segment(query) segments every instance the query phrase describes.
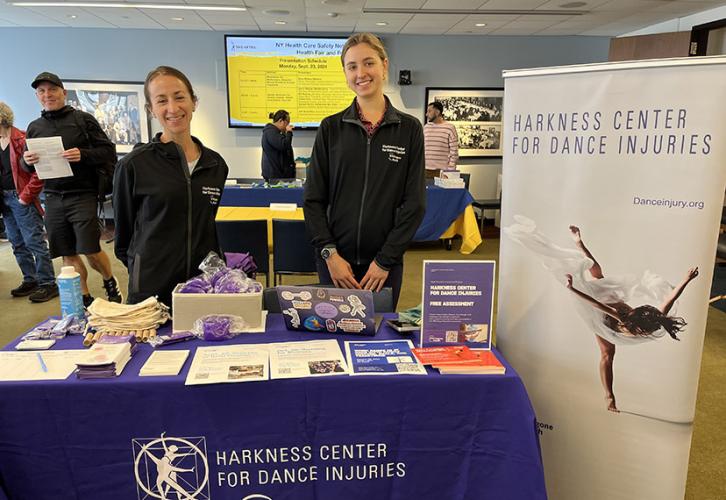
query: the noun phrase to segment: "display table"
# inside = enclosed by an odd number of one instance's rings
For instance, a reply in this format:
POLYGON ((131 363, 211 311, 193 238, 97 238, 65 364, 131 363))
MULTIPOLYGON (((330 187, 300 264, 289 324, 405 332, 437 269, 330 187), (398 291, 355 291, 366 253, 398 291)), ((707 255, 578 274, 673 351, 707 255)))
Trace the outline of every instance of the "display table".
MULTIPOLYGON (((434 186, 426 186, 427 204, 425 216, 414 237, 414 241, 428 241, 451 238, 459 234, 462 239, 461 254, 470 254, 482 243, 481 235, 471 203, 474 201, 470 193, 465 189, 445 189, 434 186)), ((270 211, 268 207, 272 203, 295 203, 301 208, 303 204, 303 188, 242 188, 234 186, 225 186, 216 220, 239 220, 285 218, 302 219, 290 211, 270 211), (250 206, 259 209, 249 211, 250 206)))
MULTIPOLYGON (((529 500, 546 498, 543 471, 533 410, 521 380, 508 363, 506 376, 443 376, 433 372, 426 376, 343 376, 195 386, 183 386, 193 352, 178 377, 137 377, 152 348, 144 344, 120 377, 110 380, 77 380, 74 375, 64 381, 0 383, 0 489, 11 499, 123 500, 161 498, 155 483, 163 473, 168 485, 172 479, 189 495, 179 495, 171 488, 165 498, 314 500, 515 499, 529 500)), ((280 315, 270 315, 265 334, 247 334, 230 343, 253 343, 330 338, 328 334, 288 332, 280 315)), ((79 348, 81 338, 71 336, 57 343, 55 349, 79 348)), ((206 343, 195 340, 162 349, 194 349, 206 343)), ((401 337, 384 326, 374 340, 401 337)), ((341 341, 355 339, 350 336, 333 336, 341 341)))

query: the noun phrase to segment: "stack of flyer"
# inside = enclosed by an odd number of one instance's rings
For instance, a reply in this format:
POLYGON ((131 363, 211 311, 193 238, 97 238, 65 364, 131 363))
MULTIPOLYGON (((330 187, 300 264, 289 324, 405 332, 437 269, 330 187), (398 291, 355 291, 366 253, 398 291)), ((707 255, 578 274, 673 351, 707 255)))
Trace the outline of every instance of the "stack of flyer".
POLYGON ((134 336, 129 335, 127 336, 104 336, 87 351, 80 359, 77 363, 77 369, 76 374, 79 379, 90 379, 111 378, 120 375, 128 362, 136 350, 136 341, 134 336))
POLYGON ((420 362, 425 365, 430 365, 435 368, 442 374, 504 374, 506 369, 492 351, 483 349, 471 349, 464 345, 453 345, 451 346, 443 346, 414 348, 413 353, 420 362))

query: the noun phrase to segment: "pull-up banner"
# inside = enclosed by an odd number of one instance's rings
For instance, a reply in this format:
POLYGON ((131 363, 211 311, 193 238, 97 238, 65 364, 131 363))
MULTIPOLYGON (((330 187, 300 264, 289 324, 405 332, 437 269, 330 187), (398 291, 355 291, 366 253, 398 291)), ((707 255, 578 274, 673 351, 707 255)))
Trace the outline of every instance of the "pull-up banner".
POLYGON ((714 57, 602 64, 505 72, 503 195, 498 346, 524 380, 537 414, 549 497, 559 499, 683 499, 702 348, 726 174, 726 57, 714 57))

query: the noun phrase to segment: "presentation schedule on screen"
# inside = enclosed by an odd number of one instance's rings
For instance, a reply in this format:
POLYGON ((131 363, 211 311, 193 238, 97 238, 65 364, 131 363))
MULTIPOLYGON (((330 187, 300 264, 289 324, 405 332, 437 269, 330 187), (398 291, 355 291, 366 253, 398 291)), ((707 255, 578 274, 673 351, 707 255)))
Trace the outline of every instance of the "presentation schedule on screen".
POLYGON ((316 127, 323 118, 349 106, 354 96, 353 92, 347 87, 340 59, 340 53, 345 39, 270 38, 235 37, 229 36, 225 39, 227 43, 227 62, 229 117, 229 126, 263 126, 269 122, 269 113, 284 109, 290 112, 293 125, 300 127, 316 127))

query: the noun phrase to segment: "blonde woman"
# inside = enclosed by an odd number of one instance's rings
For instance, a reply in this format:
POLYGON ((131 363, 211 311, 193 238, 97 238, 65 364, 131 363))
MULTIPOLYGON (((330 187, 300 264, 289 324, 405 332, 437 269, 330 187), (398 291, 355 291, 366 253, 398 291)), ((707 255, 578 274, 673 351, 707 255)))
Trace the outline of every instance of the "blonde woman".
POLYGON ((356 95, 350 107, 324 119, 317 133, 306 183, 304 203, 305 220, 314 246, 318 252, 318 273, 321 283, 342 287, 378 291, 385 286, 393 289, 394 307, 399 297, 403 271, 403 255, 424 216, 425 206, 424 145, 422 125, 419 120, 394 108, 384 92, 389 62, 385 49, 379 38, 369 32, 351 35, 342 49, 341 60, 347 84, 356 95))

